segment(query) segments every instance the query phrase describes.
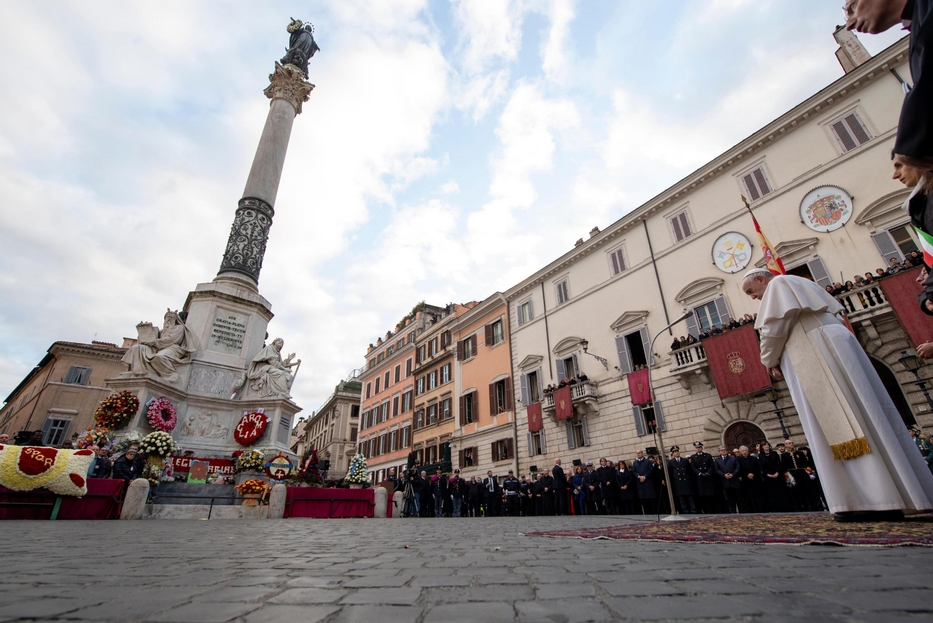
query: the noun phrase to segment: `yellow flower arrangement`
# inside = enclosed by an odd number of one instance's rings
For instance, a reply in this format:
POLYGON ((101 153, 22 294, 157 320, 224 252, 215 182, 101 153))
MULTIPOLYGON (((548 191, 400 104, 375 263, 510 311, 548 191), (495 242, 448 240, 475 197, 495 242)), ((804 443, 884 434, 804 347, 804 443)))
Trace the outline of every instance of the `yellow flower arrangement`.
POLYGON ((266 484, 264 481, 257 479, 250 479, 235 487, 235 489, 245 496, 248 495, 260 495, 264 493, 266 488, 266 484))

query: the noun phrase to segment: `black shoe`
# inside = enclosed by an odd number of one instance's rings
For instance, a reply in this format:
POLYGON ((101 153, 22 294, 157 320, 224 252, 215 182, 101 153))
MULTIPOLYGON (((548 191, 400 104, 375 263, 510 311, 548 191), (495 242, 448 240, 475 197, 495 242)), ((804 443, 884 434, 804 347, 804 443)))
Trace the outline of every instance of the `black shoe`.
POLYGON ((861 511, 839 512, 833 514, 834 521, 843 523, 864 522, 877 522, 886 521, 895 522, 904 520, 904 515, 902 510, 890 510, 888 511, 861 511))

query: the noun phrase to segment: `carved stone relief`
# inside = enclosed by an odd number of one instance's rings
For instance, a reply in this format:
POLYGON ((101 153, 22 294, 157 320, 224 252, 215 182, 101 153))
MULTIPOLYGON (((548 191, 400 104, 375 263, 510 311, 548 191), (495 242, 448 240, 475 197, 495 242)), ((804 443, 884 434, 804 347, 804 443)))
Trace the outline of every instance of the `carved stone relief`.
POLYGON ((220 415, 214 412, 208 411, 202 411, 200 412, 189 412, 186 422, 182 430, 182 435, 188 437, 202 437, 202 438, 223 440, 227 438, 230 429, 223 423, 220 415))

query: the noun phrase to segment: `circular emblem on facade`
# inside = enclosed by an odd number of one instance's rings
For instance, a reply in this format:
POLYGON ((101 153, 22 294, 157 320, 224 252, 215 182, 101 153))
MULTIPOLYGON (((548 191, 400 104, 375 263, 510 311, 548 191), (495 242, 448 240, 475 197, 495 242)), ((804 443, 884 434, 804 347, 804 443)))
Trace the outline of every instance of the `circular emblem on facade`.
POLYGON ((802 200, 800 206, 800 215, 802 222, 815 231, 823 233, 834 231, 846 224, 851 217, 853 212, 851 196, 843 188, 828 185, 818 187, 810 191, 802 200))
POLYGON ((735 351, 727 354, 727 360, 730 370, 735 374, 741 374, 745 369, 745 363, 739 352, 735 351))
POLYGON ((726 273, 735 273, 743 269, 750 263, 752 254, 752 247, 748 238, 743 234, 736 232, 729 232, 718 237, 712 246, 712 258, 717 268, 726 273))

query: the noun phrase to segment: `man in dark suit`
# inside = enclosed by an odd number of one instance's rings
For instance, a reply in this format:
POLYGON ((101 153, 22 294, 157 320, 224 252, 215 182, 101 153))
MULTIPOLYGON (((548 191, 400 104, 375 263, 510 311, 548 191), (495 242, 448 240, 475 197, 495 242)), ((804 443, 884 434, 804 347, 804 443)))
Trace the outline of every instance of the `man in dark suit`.
POLYGON ((718 512, 720 505, 717 498, 719 489, 712 456, 704 451, 703 442, 696 441, 693 445, 696 453, 688 459, 694 474, 697 493, 698 511, 707 514, 718 512))
POLYGON ((496 477, 495 477, 490 469, 487 473, 487 477, 483 480, 484 492, 485 516, 501 516, 501 489, 496 477))
POLYGON ((739 449, 741 455, 739 459, 741 486, 741 498, 740 511, 756 513, 766 512, 766 507, 764 503, 764 487, 758 458, 750 454, 748 447, 743 445, 739 449))
POLYGON ((568 497, 568 483, 566 475, 561 466, 561 459, 557 458, 552 471, 554 482, 555 504, 556 515, 568 515, 567 507, 568 497))
POLYGON ((740 471, 739 464, 735 457, 730 454, 724 446, 719 446, 719 453, 721 455, 714 460, 714 464, 716 472, 720 479, 720 483, 723 491, 723 495, 726 505, 727 513, 737 513, 738 492, 741 490, 740 471))
POLYGON ((694 502, 695 488, 693 471, 691 465, 687 460, 680 457, 679 445, 670 447, 671 457, 668 463, 668 469, 671 481, 673 495, 677 498, 681 513, 696 514, 696 509, 694 502))
POLYGON ((614 466, 605 458, 600 458, 600 466, 596 470, 599 481, 601 497, 603 501, 604 513, 609 514, 618 514, 619 502, 618 488, 616 482, 616 472, 614 466))
POLYGON ((781 456, 783 469, 793 477, 795 484, 791 489, 795 510, 803 511, 818 510, 811 508, 811 482, 807 468, 813 469, 810 459, 807 455, 795 449, 793 441, 788 439, 784 441, 785 452, 781 456))
POLYGON ((95 446, 90 448, 95 452, 96 456, 89 469, 87 474, 89 478, 99 478, 101 479, 110 478, 112 473, 112 466, 107 449, 95 446))
POLYGON ((642 451, 638 450, 636 453, 636 458, 633 462, 632 469, 636 477, 638 497, 643 507, 644 514, 654 514, 657 510, 657 492, 654 486, 653 478, 656 467, 653 461, 645 457, 642 451))
POLYGON ((586 470, 583 475, 584 487, 586 495, 586 512, 591 515, 600 514, 605 514, 605 509, 602 504, 602 498, 599 477, 595 469, 592 461, 587 461, 585 465, 586 470))

